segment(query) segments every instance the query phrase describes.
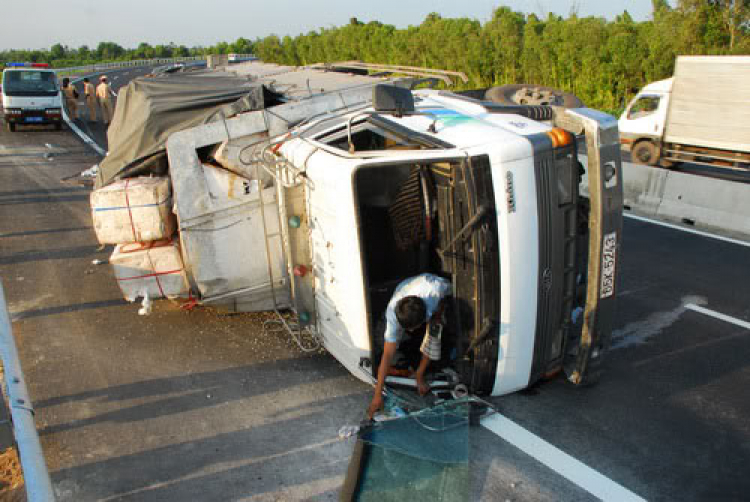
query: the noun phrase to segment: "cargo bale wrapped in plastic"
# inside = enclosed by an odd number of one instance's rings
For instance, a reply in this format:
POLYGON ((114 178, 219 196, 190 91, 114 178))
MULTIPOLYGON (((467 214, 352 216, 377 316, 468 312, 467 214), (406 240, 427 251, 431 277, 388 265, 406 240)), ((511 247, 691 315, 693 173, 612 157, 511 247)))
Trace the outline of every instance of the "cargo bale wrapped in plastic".
POLYGON ((121 180, 92 192, 90 197, 94 227, 98 239, 101 244, 120 244, 155 241, 170 238, 175 231, 176 221, 172 209, 171 185, 168 177, 138 177, 121 180))
POLYGON ((176 298, 189 296, 189 286, 181 255, 180 246, 178 240, 164 240, 156 242, 123 244, 117 245, 110 259, 118 283, 125 299, 132 302, 139 298, 176 298))

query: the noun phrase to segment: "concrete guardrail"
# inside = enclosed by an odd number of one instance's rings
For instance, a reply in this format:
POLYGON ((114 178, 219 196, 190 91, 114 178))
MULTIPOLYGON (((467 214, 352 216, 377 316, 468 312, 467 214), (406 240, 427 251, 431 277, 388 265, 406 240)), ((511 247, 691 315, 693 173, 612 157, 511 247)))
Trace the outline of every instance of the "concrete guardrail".
MULTIPOLYGON (((626 210, 636 215, 685 226, 743 240, 750 241, 750 183, 736 182, 691 174, 660 168, 623 162, 624 202, 626 210)), ((582 163, 586 165, 585 156, 580 156, 582 163)))

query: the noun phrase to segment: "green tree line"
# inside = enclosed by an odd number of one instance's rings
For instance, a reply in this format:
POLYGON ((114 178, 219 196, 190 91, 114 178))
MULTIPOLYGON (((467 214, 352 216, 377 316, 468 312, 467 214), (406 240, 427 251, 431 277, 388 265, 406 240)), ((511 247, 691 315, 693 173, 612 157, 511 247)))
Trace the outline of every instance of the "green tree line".
POLYGON ((674 9, 664 0, 652 0, 653 8, 651 19, 637 23, 626 11, 612 20, 594 17, 523 14, 504 7, 496 8, 491 19, 483 23, 470 18, 444 18, 435 13, 428 15, 421 24, 401 29, 375 21, 363 23, 353 17, 346 26, 322 29, 294 37, 273 35, 253 40, 241 38, 232 43, 222 42, 210 47, 186 47, 173 44, 152 46, 144 42, 134 49, 126 49, 113 42, 102 42, 94 49, 84 46, 74 49, 56 43, 47 51, 0 51, 0 61, 46 61, 57 67, 84 65, 95 62, 162 57, 195 56, 220 53, 254 53, 264 61, 292 65, 352 60, 463 71, 471 79, 463 88, 480 88, 509 83, 526 83, 552 86, 575 93, 589 106, 617 113, 634 93, 646 83, 669 77, 673 72, 675 57, 682 54, 750 54, 750 0, 679 0, 674 9))
POLYGON ((201 56, 209 54, 221 54, 236 53, 243 54, 252 53, 254 42, 245 38, 239 38, 233 43, 221 42, 211 47, 195 47, 189 48, 183 45, 170 44, 153 46, 147 43, 140 43, 137 48, 127 49, 114 42, 107 41, 101 42, 94 49, 84 45, 77 48, 72 48, 59 43, 55 44, 48 50, 20 50, 16 49, 0 51, 0 65, 10 62, 41 62, 48 63, 57 68, 81 66, 103 62, 144 59, 201 56))
POLYGON ((362 61, 426 67, 462 71, 471 79, 466 88, 480 88, 511 83, 525 83, 551 86, 575 93, 589 106, 618 113, 643 84, 672 76, 676 55, 717 54, 750 54, 750 0, 681 0, 674 9, 664 0, 653 0, 653 15, 649 21, 635 22, 626 10, 610 22, 604 18, 550 15, 546 17, 516 12, 506 7, 498 7, 490 20, 484 23, 469 18, 444 18, 435 13, 428 15, 421 25, 401 29, 374 21, 365 24, 353 18, 347 26, 315 31, 295 37, 270 36, 255 42, 254 53, 264 61, 296 65, 357 59, 362 61))

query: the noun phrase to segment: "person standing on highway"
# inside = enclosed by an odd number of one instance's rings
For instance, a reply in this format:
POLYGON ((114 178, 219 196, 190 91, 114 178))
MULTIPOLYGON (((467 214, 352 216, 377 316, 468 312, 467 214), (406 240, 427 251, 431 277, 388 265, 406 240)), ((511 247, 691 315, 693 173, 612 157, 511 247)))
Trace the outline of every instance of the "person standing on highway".
POLYGON ((90 120, 92 122, 96 122, 97 118, 97 114, 96 110, 97 106, 96 95, 96 91, 94 85, 90 82, 88 78, 83 78, 84 86, 84 92, 87 105, 89 110, 90 120))
POLYGON ((78 105, 77 100, 79 96, 74 86, 70 84, 69 78, 65 77, 62 82, 62 90, 65 98, 66 106, 68 110, 69 119, 74 120, 78 118, 78 105))
POLYGON ((113 116, 112 92, 107 77, 103 75, 100 78, 100 83, 96 89, 96 95, 100 105, 102 113, 102 116, 105 126, 109 125, 113 116))

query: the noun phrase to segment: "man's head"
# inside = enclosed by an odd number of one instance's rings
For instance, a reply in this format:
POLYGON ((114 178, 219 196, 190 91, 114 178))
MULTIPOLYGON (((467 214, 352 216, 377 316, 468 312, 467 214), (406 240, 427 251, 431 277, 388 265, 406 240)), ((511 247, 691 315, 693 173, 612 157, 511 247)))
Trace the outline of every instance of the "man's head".
POLYGON ((100 81, 103 82, 107 82, 107 77, 103 75, 100 77, 100 81))
POLYGON ((407 296, 398 301, 395 307, 395 311, 396 317, 401 327, 408 332, 420 327, 426 321, 426 306, 423 300, 416 296, 407 296))
POLYGON ((62 79, 62 87, 68 87, 69 83, 69 78, 66 77, 62 79))
POLYGON ((86 76, 84 79, 83 77, 83 82, 86 83, 90 82, 89 81, 89 80, 86 76))

